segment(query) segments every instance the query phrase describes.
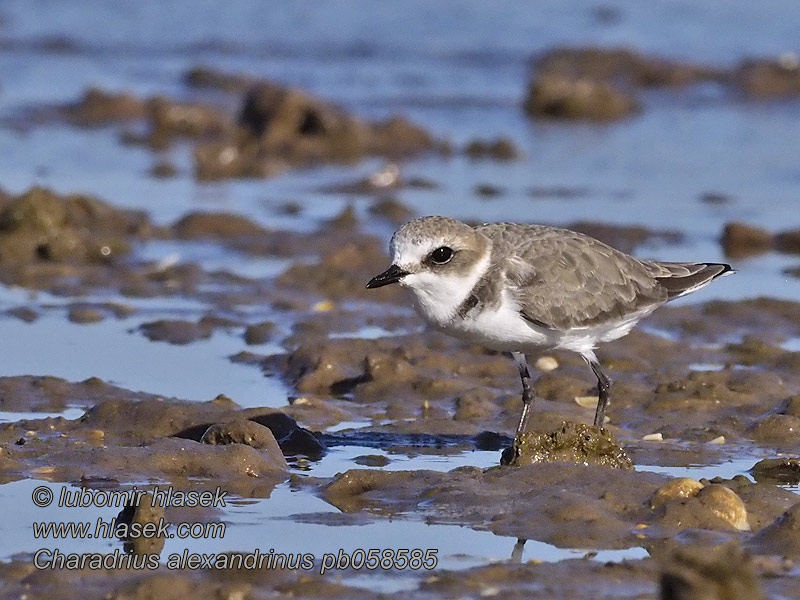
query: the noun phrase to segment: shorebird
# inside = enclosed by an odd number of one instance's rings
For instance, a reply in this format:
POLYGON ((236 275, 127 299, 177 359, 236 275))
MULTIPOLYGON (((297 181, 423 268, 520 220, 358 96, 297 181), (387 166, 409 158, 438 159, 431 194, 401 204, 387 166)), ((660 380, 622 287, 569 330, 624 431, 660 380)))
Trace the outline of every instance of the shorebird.
POLYGON ((696 291, 717 278, 733 272, 729 264, 702 262, 667 262, 639 260, 593 238, 575 231, 547 226, 510 223, 490 223, 474 227, 449 217, 429 216, 412 220, 395 232, 390 243, 392 265, 367 283, 367 289, 397 283, 412 290, 416 308, 427 323, 447 334, 502 352, 510 352, 516 363, 522 383, 522 410, 516 434, 526 431, 534 395, 526 354, 541 349, 569 350, 581 355, 597 378, 598 400, 593 426, 602 428, 613 382, 603 371, 594 351, 599 343, 611 341, 628 334, 638 321, 667 302, 696 291))

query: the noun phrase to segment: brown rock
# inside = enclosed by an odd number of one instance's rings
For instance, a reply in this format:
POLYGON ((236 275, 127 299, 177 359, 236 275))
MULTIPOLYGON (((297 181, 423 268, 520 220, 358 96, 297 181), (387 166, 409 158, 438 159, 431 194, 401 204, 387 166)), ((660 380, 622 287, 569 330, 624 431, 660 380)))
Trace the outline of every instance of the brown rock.
POLYGON ((164 341, 171 344, 184 345, 191 343, 197 340, 210 337, 213 331, 212 328, 200 323, 181 320, 160 320, 152 322, 141 324, 140 329, 146 337, 152 341, 164 341))
POLYGON ((565 421, 559 430, 551 432, 525 432, 517 436, 512 447, 504 451, 501 463, 514 466, 519 466, 542 462, 563 461, 586 465, 599 465, 632 470, 633 464, 614 436, 606 429, 598 429, 592 426, 565 421))
POLYGON ((223 213, 193 212, 182 218, 173 225, 173 229, 178 237, 185 239, 212 238, 232 238, 244 236, 258 236, 266 233, 265 229, 243 216, 230 213, 223 213))
POLYGON ((744 61, 736 70, 733 76, 734 83, 745 96, 755 99, 766 99, 795 97, 800 95, 800 69, 795 58, 787 57, 787 60, 765 60, 761 59, 744 61))
POLYGON ((563 119, 602 121, 621 119, 636 113, 641 109, 634 97, 605 81, 588 78, 573 78, 554 73, 545 73, 538 76, 531 84, 524 105, 525 110, 530 116, 563 119))
POLYGON ((736 541, 718 547, 692 546, 677 549, 667 560, 660 579, 660 600, 764 600, 764 595, 752 560, 736 541))
POLYGON ((112 93, 96 88, 89 88, 78 102, 67 107, 67 115, 75 124, 90 126, 102 125, 110 123, 140 119, 145 117, 146 103, 130 94, 124 93, 112 93))
POLYGON ((768 231, 755 227, 740 223, 727 223, 723 231, 721 242, 726 256, 736 258, 750 256, 760 254, 771 250, 773 246, 773 236, 768 231))

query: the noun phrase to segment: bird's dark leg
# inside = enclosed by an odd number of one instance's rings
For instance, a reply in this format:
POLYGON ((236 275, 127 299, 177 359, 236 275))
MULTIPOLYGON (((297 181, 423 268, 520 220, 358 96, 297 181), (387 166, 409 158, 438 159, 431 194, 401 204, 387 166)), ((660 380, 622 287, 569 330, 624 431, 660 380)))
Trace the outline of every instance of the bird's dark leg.
POLYGON ((529 418, 530 408, 533 401, 533 392, 530 383, 530 376, 526 358, 524 353, 516 352, 511 353, 518 368, 522 384, 522 399, 523 407, 516 433, 517 436, 526 431, 529 418))
POLYGON ((609 400, 610 392, 613 382, 609 377, 604 374, 599 363, 595 360, 587 360, 598 381, 598 389, 599 397, 594 422, 595 428, 602 428, 604 423, 605 413, 609 400))
POLYGON ((518 538, 518 539, 512 551, 511 562, 517 564, 521 564, 524 550, 524 547, 526 543, 525 539, 518 538))

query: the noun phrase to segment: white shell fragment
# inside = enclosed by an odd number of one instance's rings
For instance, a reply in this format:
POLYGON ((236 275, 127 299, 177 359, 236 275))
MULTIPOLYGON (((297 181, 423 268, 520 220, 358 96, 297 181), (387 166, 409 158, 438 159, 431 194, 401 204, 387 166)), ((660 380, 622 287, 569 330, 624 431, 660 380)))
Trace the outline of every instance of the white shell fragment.
POLYGON ((654 433, 643 436, 642 439, 644 441, 655 441, 659 442, 663 441, 663 437, 662 433, 658 432, 654 433))
POLYGON ((574 399, 576 403, 582 407, 596 409, 599 399, 597 396, 576 396, 574 399))
POLYGON ((543 372, 548 372, 556 369, 559 365, 558 361, 554 357, 550 356, 542 356, 536 360, 535 365, 536 369, 543 372))

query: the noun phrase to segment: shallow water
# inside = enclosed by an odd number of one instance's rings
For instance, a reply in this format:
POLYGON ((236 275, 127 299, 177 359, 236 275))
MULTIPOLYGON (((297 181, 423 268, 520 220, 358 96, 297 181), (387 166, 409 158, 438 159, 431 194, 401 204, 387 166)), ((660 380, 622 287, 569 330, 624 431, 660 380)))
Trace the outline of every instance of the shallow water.
MULTIPOLYGON (((800 171, 796 153, 800 130, 797 102, 746 103, 727 97, 711 85, 674 98, 669 92, 646 92, 643 115, 609 126, 531 123, 520 111, 531 56, 556 44, 628 44, 640 50, 719 65, 732 65, 746 57, 796 51, 800 4, 778 1, 610 3, 619 18, 604 22, 596 16, 601 3, 565 2, 493 5, 471 0, 452 6, 414 1, 381 6, 370 2, 263 3, 256 8, 243 1, 163 3, 148 0, 120 5, 94 0, 80 4, 7 0, 0 5, 0 123, 14 123, 30 107, 74 101, 89 85, 183 98, 201 94, 184 89, 180 76, 198 63, 263 76, 303 87, 367 117, 381 117, 399 111, 460 146, 472 137, 510 136, 525 154, 524 159, 507 164, 463 158, 423 158, 403 165, 403 175, 436 181, 437 190, 403 190, 398 196, 415 211, 488 221, 501 219, 566 224, 576 221, 599 221, 681 231, 685 237, 679 244, 647 244, 637 254, 667 260, 724 260, 718 238, 726 221, 739 220, 776 230, 800 227, 800 212, 796 208, 800 171), (586 189, 575 198, 531 197, 530 188, 586 189), (502 195, 487 200, 474 193, 477 185, 489 183, 502 189, 502 195), (700 202, 703 192, 730 194, 731 202, 717 205, 700 202), (64 50, 51 51, 45 41, 64 40, 64 50)), ((319 192, 326 185, 359 179, 382 167, 382 160, 369 160, 351 167, 319 167, 270 179, 199 184, 192 176, 190 149, 180 145, 163 154, 179 168, 178 177, 162 180, 147 175, 156 158, 148 150, 119 144, 117 128, 80 129, 51 124, 24 128, 0 126, 0 187, 16 193, 40 183, 62 192, 88 192, 116 205, 147 210, 157 223, 169 224, 191 210, 234 211, 270 227, 307 231, 351 205, 362 215, 372 199, 319 192), (279 208, 289 200, 300 205, 299 215, 285 215, 279 208)), ((8 288, 0 290, 0 309, 34 305, 42 316, 31 324, 0 317, 1 375, 40 374, 80 380, 95 376, 129 389, 202 401, 223 393, 242 406, 285 406, 290 392, 283 383, 227 358, 245 349, 241 329, 215 332, 210 338, 182 346, 148 341, 137 329, 142 322, 165 318, 198 319, 208 307, 193 299, 123 299, 138 311, 132 317, 83 326, 66 321, 66 306, 72 299, 8 288)), ((339 512, 316 496, 283 484, 269 498, 236 502, 221 517, 231 525, 224 540, 169 541, 164 552, 252 550, 254 530, 283 543, 279 551, 320 552, 359 547, 439 547, 441 568, 459 569, 511 558, 516 540, 453 525, 429 525, 413 519, 380 519, 348 529, 303 521, 302 516, 339 512)), ((800 263, 799 257, 770 254, 734 263, 738 272, 686 302, 768 296, 791 299, 800 298, 800 279, 782 272, 800 263)), ((464 465, 486 467, 498 464, 499 452, 476 451, 409 456, 356 446, 334 447, 323 460, 295 469, 300 474, 325 478, 358 466, 352 459, 364 454, 387 456, 387 469, 449 470, 464 465)), ((190 261, 251 278, 270 278, 285 269, 285 261, 250 257, 210 244, 195 242, 150 242, 135 250, 137 257, 165 264, 190 261)), ((0 521, 0 560, 42 546, 31 535, 30 522, 42 516, 26 499, 38 482, 28 480, 0 485, 0 507, 19 506, 18 519, 0 521)), ((746 474, 757 459, 747 456, 720 465, 642 466, 638 469, 694 478, 746 474)), ((379 576, 347 572, 343 578, 351 584, 390 591, 415 586, 419 575, 379 576)), ((590 549, 562 549, 533 540, 526 545, 521 560, 554 561, 582 555, 590 549)), ((647 555, 641 548, 598 552, 594 560, 615 561, 647 555)), ((376 325, 338 336, 373 338, 397 334, 376 325)), ((97 551, 96 542, 64 539, 61 550, 97 551)), ((84 518, 78 509, 48 512, 48 520, 84 518)), ((55 415, 0 412, 0 422, 55 415)), ((272 318, 269 308, 241 308, 252 320, 272 318)), ((390 227, 372 222, 367 225, 388 239, 390 227)), ((365 426, 370 422, 344 422, 328 431, 365 426)), ((798 337, 783 344, 785 350, 800 351, 798 337)), ((716 370, 721 365, 696 363, 693 370, 716 370)), ((253 349, 266 354, 281 348, 266 344, 253 349)), ((71 407, 59 415, 76 419, 79 409, 71 407)), ((91 297, 80 301, 116 301, 120 298, 91 297)))

